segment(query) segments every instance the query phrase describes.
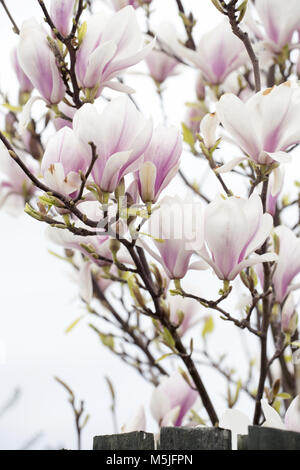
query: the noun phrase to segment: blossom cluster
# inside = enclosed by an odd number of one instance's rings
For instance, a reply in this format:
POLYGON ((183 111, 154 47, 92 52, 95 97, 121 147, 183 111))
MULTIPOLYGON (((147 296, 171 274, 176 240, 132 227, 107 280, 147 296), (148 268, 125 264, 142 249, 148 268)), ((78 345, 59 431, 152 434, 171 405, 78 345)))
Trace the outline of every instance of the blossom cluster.
MULTIPOLYGON (((237 21, 238 10, 231 14, 232 2, 212 2, 227 16, 215 28, 194 42, 192 17, 183 17, 188 40, 184 42, 172 24, 161 24, 153 34, 145 34, 137 19, 137 8, 149 16, 156 1, 110 1, 113 9, 84 15, 83 2, 51 0, 49 12, 45 8, 46 24, 34 18, 25 20, 20 29, 18 43, 11 56, 19 87, 18 107, 6 103, 5 131, 1 133, 0 163, 1 177, 0 190, 1 204, 15 212, 21 208, 34 218, 47 224, 50 239, 61 246, 78 273, 80 296, 91 312, 96 297, 107 308, 106 296, 114 285, 126 285, 135 315, 151 318, 149 342, 138 336, 131 324, 119 319, 122 328, 147 356, 152 368, 166 376, 160 384, 155 374, 150 377, 155 386, 150 409, 159 426, 179 426, 188 421, 189 412, 200 407, 197 399, 199 395, 212 424, 218 423, 209 395, 204 393, 200 376, 191 362, 194 327, 204 321, 204 340, 211 324, 203 312, 214 310, 225 320, 257 336, 265 349, 264 339, 273 334, 276 351, 262 369, 260 383, 265 382, 268 374, 262 375, 286 350, 297 346, 297 276, 300 272, 299 222, 294 227, 284 215, 284 210, 300 204, 281 199, 288 163, 295 162, 300 141, 300 88, 296 78, 300 73, 297 36, 300 29, 300 6, 298 0, 256 0, 237 21), (160 100, 168 81, 180 76, 185 67, 191 67, 194 75, 195 102, 189 102, 182 127, 154 121, 137 103, 133 88, 127 84, 136 66, 145 67, 160 100), (209 168, 216 184, 211 196, 204 195, 201 185, 190 183, 182 172, 188 153, 209 168), (197 294, 190 294, 183 289, 192 269, 200 277, 212 275, 220 287, 220 299, 206 300, 205 286, 198 286, 197 294), (161 341, 162 359, 172 354, 183 360, 188 372, 164 369, 146 348, 156 341, 161 341), (247 302, 236 317, 220 306, 236 288, 240 297, 246 290, 247 302), (172 181, 178 189, 181 176, 191 191, 185 199, 180 188, 173 197, 168 192, 172 181), (38 133, 33 109, 37 100, 46 126, 38 133), (233 190, 228 183, 230 176, 242 177, 246 185, 233 190), (230 144, 230 159, 224 149, 230 144), (241 31, 244 42, 233 30, 241 31), (190 339, 190 347, 185 346, 186 339, 190 339)), ((144 412, 140 408, 137 415, 123 430, 144 429, 144 412)), ((256 425, 261 420, 261 403, 266 389, 259 387, 256 402, 256 425)), ((101 341, 116 353, 112 336, 100 333, 101 341)), ((289 429, 299 430, 299 418, 291 421, 289 410, 286 421, 289 429)), ((277 396, 273 388, 266 397, 273 405, 277 396)), ((263 410, 268 422, 268 406, 263 402, 263 410)))

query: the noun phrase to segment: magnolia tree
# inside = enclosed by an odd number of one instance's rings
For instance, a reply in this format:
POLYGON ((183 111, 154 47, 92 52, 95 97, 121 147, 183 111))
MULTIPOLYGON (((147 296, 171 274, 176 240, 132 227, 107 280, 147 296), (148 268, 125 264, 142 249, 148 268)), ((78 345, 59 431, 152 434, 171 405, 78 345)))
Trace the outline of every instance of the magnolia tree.
MULTIPOLYGON (((300 408, 298 383, 297 276, 300 272, 299 197, 293 181, 285 179, 285 167, 294 156, 300 143, 300 89, 297 82, 300 71, 299 49, 300 5, 298 0, 267 0, 245 1, 206 0, 219 11, 220 23, 203 37, 196 37, 197 11, 189 12, 180 0, 174 0, 185 31, 181 38, 172 23, 152 28, 151 16, 162 2, 111 0, 112 9, 94 13, 92 1, 74 0, 37 0, 41 15, 17 25, 5 2, 0 1, 19 38, 17 48, 12 53, 12 65, 19 81, 19 103, 10 102, 5 94, 6 115, 1 134, 1 203, 4 210, 21 208, 34 219, 47 225, 47 235, 61 248, 57 255, 67 262, 79 276, 78 292, 91 318, 91 327, 106 347, 153 385, 150 409, 159 426, 204 425, 220 426, 244 433, 249 422, 300 431, 300 408), (135 94, 130 82, 134 67, 143 60, 164 106, 162 93, 172 75, 193 71, 197 99, 188 105, 181 129, 168 125, 168 116, 164 113, 164 125, 143 115, 142 96, 135 94), (249 376, 242 379, 223 357, 211 355, 208 343, 213 347, 213 328, 217 321, 228 334, 228 325, 252 339, 257 351, 248 359, 249 376), (225 379, 223 389, 211 388, 207 376, 208 366, 225 379), (207 195, 201 182, 201 171, 207 177, 207 169, 214 176, 213 197, 207 195), (180 194, 171 198, 165 190, 175 176, 182 181, 180 194), (195 165, 180 167, 188 153, 202 165, 195 179, 195 165), (248 417, 239 412, 239 399, 243 394, 249 400, 248 417), (190 289, 186 280, 191 269, 198 289, 190 289), (206 294, 213 274, 216 288, 213 298, 206 294), (215 405, 216 395, 225 395, 223 410, 215 405), (295 197, 280 194, 287 183, 295 197), (232 187, 232 180, 240 181, 240 190, 232 187), (32 112, 39 100, 39 117, 32 112), (108 88, 115 91, 112 99, 107 96, 108 88)), ((144 408, 138 408, 123 431, 146 429, 144 408)), ((73 392, 65 385, 71 395, 79 436, 84 423, 82 409, 76 409, 73 392)), ((234 355, 242 354, 237 345, 231 344, 234 355)))

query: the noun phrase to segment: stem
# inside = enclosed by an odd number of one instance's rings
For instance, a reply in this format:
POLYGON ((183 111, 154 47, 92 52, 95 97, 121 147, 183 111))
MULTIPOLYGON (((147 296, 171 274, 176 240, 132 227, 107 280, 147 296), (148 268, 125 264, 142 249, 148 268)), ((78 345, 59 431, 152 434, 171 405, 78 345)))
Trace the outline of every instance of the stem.
POLYGON ((185 28, 187 34, 188 40, 186 44, 187 47, 193 50, 196 50, 196 46, 193 37, 192 32, 193 26, 189 25, 188 22, 189 20, 193 21, 192 15, 190 13, 191 18, 188 18, 185 12, 185 10, 181 1, 182 0, 176 0, 177 6, 185 28))
POLYGON ((242 31, 238 24, 236 16, 236 11, 235 7, 238 0, 232 0, 229 5, 225 5, 232 30, 235 35, 243 42, 247 51, 249 57, 252 63, 254 73, 255 83, 255 91, 257 92, 261 91, 261 78, 260 71, 259 62, 258 58, 255 53, 248 35, 248 33, 242 31))
POLYGON ((213 426, 217 425, 218 421, 218 417, 194 362, 183 344, 179 335, 178 335, 176 326, 172 324, 161 308, 160 299, 160 293, 157 293, 154 285, 144 252, 140 247, 137 253, 131 243, 123 239, 122 242, 129 252, 145 285, 151 296, 155 309, 155 315, 153 312, 152 316, 158 320, 162 325, 168 329, 172 336, 175 344, 175 347, 178 352, 180 357, 184 363, 198 391, 203 404, 207 412, 213 426))
POLYGON ((20 34, 20 30, 17 25, 10 12, 4 0, 0 0, 0 2, 2 5, 7 15, 13 26, 13 31, 17 34, 19 35, 20 34))
MULTIPOLYGON (((256 426, 259 424, 261 413, 261 401, 263 397, 265 384, 269 368, 268 363, 267 348, 268 332, 270 324, 270 297, 266 295, 263 299, 263 311, 262 316, 261 337, 260 374, 259 382, 258 387, 256 398, 256 403, 253 422, 256 426)), ((264 292, 267 292, 269 290, 271 283, 271 271, 269 263, 263 263, 264 275, 264 292)), ((267 194, 268 186, 268 180, 266 180, 263 185, 262 196, 263 207, 265 213, 266 207, 267 194)), ((266 241, 262 248, 262 253, 266 253, 267 249, 267 243, 266 241)))
POLYGON ((129 337, 133 340, 135 345, 144 353, 148 360, 150 365, 155 368, 163 375, 168 375, 162 366, 158 363, 156 361, 152 354, 149 350, 144 342, 137 334, 134 329, 130 327, 130 326, 119 314, 114 308, 103 293, 95 279, 93 277, 93 287, 95 296, 99 299, 104 306, 111 312, 114 317, 118 322, 122 328, 123 331, 127 333, 129 337))

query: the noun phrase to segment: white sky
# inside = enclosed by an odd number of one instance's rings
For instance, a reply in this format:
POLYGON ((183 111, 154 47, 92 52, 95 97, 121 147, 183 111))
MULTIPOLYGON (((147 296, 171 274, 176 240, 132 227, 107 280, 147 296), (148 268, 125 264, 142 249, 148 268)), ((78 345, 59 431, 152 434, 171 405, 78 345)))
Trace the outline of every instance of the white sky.
MULTIPOLYGON (((65 335, 64 330, 73 320, 84 312, 78 296, 77 285, 69 279, 67 267, 47 253, 50 244, 45 238, 43 225, 24 216, 13 218, 1 211, 0 215, 1 233, 0 257, 1 270, 0 346, 2 341, 6 351, 6 364, 0 366, 0 408, 9 398, 17 386, 23 390, 19 402, 0 419, 0 449, 15 449, 23 446, 39 432, 44 433, 33 448, 75 448, 75 435, 72 416, 65 391, 52 379, 54 375, 64 379, 75 391, 77 397, 85 400, 87 409, 92 415, 84 434, 84 448, 91 448, 93 435, 113 432, 109 408, 110 398, 104 378, 107 374, 116 386, 119 424, 124 424, 139 403, 148 404, 152 389, 134 372, 102 347, 93 333, 82 323, 70 335, 65 335)), ((165 96, 166 108, 172 122, 178 125, 184 118, 184 103, 195 99, 193 85, 195 75, 193 71, 188 71, 184 78, 173 78, 167 82, 165 96)), ((12 97, 16 88, 16 81, 9 64, 9 52, 16 39, 11 31, 10 25, 0 6, 0 33, 1 55, 0 84, 2 91, 9 91, 12 97)), ((136 98, 145 113, 152 114, 156 123, 161 120, 160 109, 151 80, 140 76, 127 75, 126 82, 137 89, 136 98)), ((190 7, 199 21, 195 37, 210 29, 222 19, 209 0, 190 0, 183 2, 190 7)), ((8 0, 8 4, 18 24, 28 17, 41 14, 36 0, 8 0)), ((216 349, 221 351, 234 342, 241 350, 241 341, 238 334, 229 333, 233 328, 222 324, 216 335, 216 349)), ((174 0, 154 0, 153 7, 157 9, 153 23, 157 24, 170 19, 176 11, 174 0)), ((206 371, 204 378, 208 381, 219 404, 226 391, 221 389, 210 373, 206 371)), ((184 166, 193 175, 194 162, 187 156, 184 166)), ((200 285, 215 294, 214 285, 210 282, 203 284, 200 277, 200 285)), ((172 184, 171 191, 178 192, 178 181, 172 184)), ((238 368, 240 359, 233 354, 233 359, 238 368)))

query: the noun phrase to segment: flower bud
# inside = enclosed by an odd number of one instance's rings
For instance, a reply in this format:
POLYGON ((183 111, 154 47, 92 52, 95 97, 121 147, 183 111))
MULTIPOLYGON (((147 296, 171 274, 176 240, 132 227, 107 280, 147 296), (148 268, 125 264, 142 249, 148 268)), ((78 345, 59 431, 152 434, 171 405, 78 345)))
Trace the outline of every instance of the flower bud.
POLYGON ((219 124, 219 120, 215 112, 212 114, 207 114, 202 120, 200 126, 200 133, 203 139, 205 147, 210 150, 214 147, 215 147, 217 139, 216 138, 216 132, 219 124))
POLYGON ((17 51, 20 65, 33 84, 39 91, 43 97, 48 103, 55 104, 59 103, 63 99, 65 92, 65 87, 59 71, 57 65, 55 56, 48 43, 46 30, 33 18, 24 22, 21 28, 20 34, 20 38, 17 51))
POLYGON ((51 0, 50 13, 51 18, 56 28, 63 36, 67 36, 69 34, 71 25, 71 20, 74 8, 75 0, 51 0))
POLYGON ((283 306, 281 316, 281 326, 283 333, 293 336, 297 328, 298 318, 298 316, 295 307, 294 299, 292 294, 290 294, 286 300, 283 306))

